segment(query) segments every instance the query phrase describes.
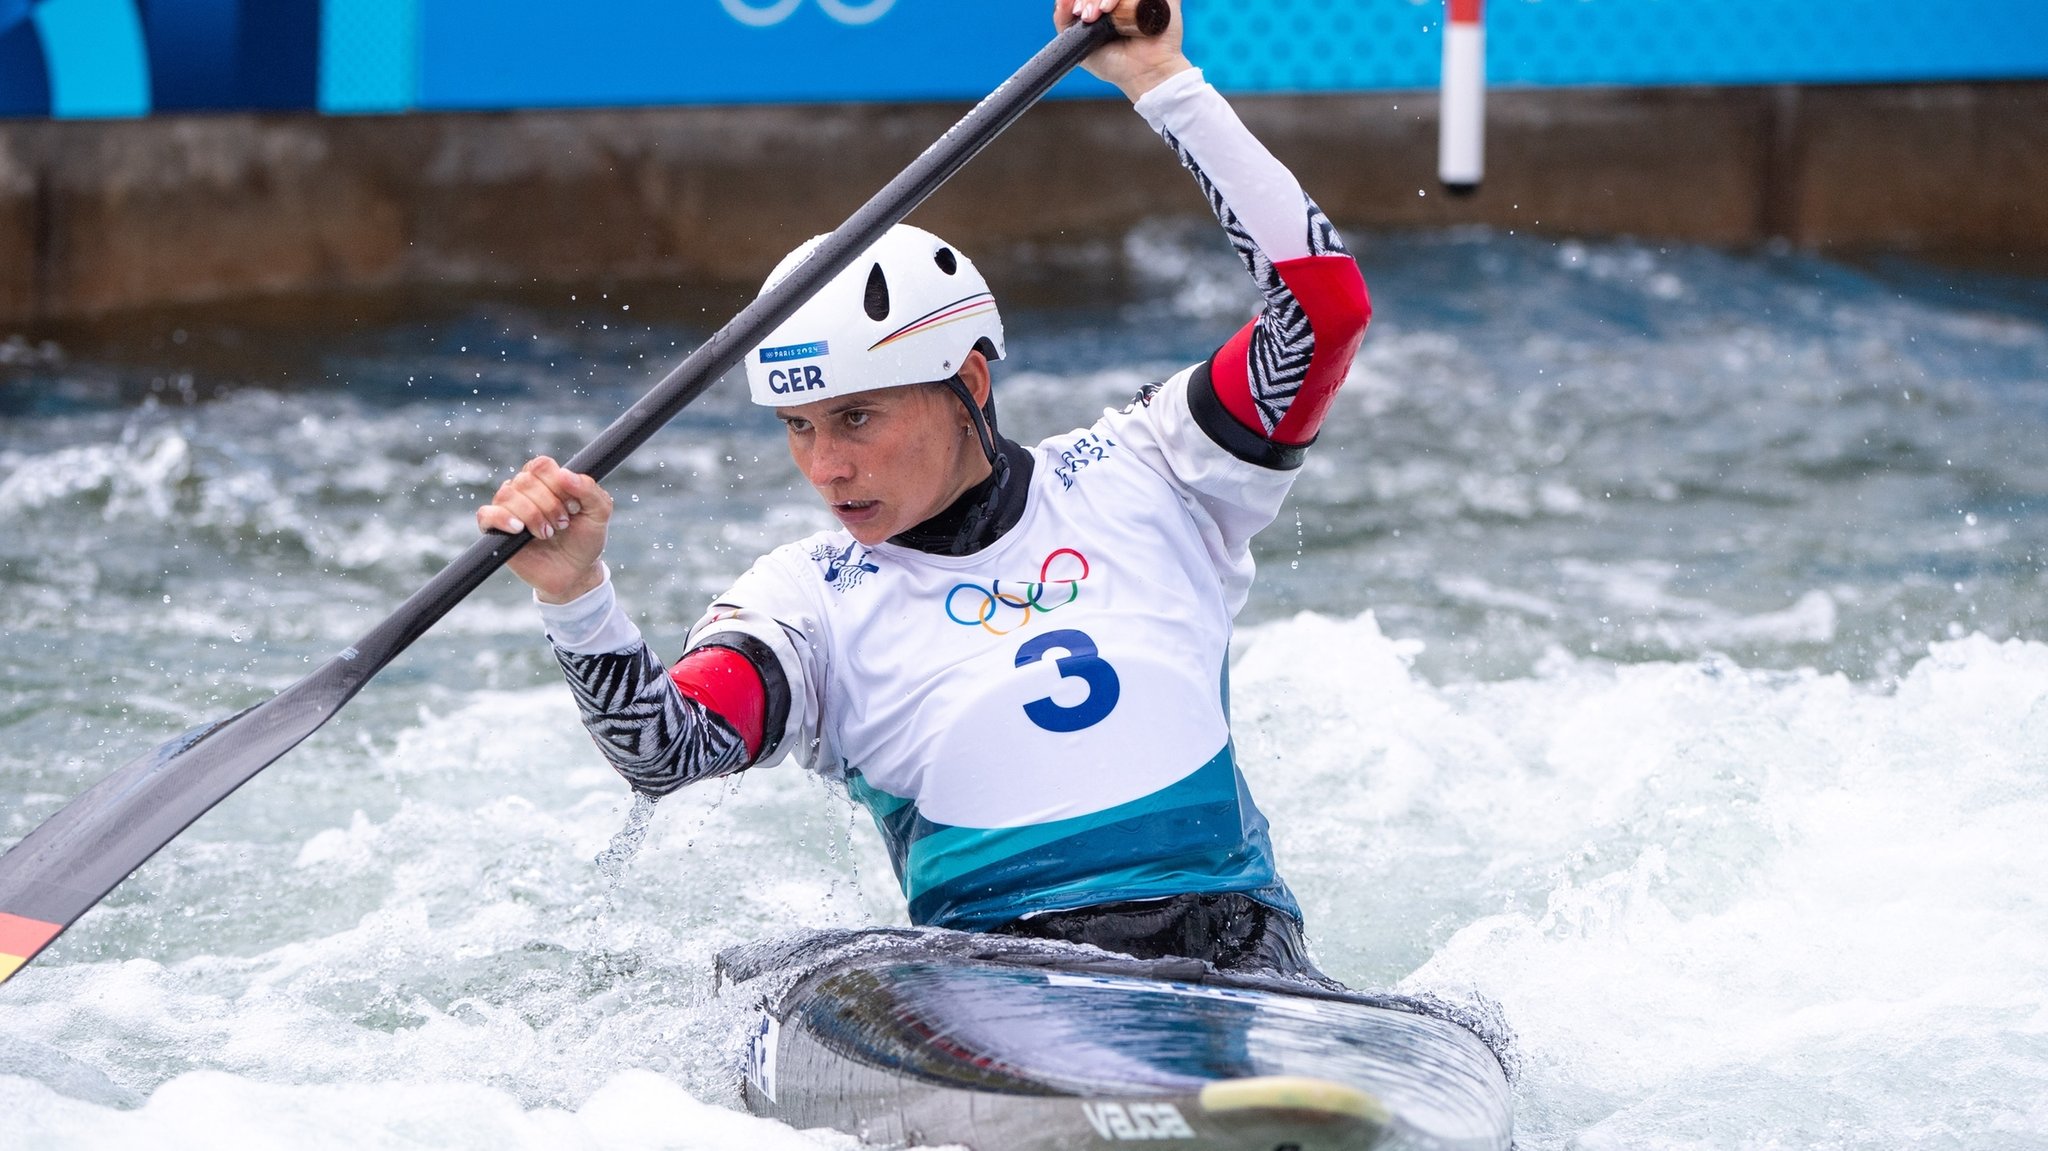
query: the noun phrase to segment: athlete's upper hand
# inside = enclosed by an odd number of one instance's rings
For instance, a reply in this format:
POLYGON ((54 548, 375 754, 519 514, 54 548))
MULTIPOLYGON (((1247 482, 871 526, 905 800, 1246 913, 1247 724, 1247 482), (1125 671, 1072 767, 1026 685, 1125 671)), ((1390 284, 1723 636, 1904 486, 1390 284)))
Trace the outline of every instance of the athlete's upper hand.
MULTIPOLYGON (((1096 50, 1082 65, 1088 72, 1118 87, 1134 102, 1166 79, 1194 67, 1183 53, 1182 0, 1168 0, 1174 11, 1171 28, 1159 37, 1119 39, 1096 50)), ((1054 0, 1055 27, 1062 31, 1077 22, 1090 23, 1109 17, 1121 9, 1134 8, 1140 0, 1054 0)))
POLYGON ((476 510, 478 529, 508 532, 532 531, 534 539, 510 559, 506 565, 547 603, 566 603, 599 586, 604 577, 600 561, 613 508, 612 498, 593 478, 564 469, 548 456, 535 457, 499 488, 492 502, 476 510))

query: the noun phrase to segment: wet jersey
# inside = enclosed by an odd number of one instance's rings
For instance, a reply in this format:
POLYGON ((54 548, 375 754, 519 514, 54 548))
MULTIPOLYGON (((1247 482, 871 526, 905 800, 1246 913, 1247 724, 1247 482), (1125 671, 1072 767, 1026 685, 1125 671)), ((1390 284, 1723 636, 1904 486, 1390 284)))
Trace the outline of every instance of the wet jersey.
POLYGON ((1234 759, 1228 716, 1227 663, 1231 626, 1252 585, 1251 537, 1275 516, 1364 328, 1364 286, 1324 217, 1196 72, 1165 83, 1138 105, 1199 180, 1267 301, 1266 312, 1212 359, 1178 373, 1125 408, 1035 446, 1021 515, 996 539, 968 555, 937 554, 891 541, 867 548, 843 531, 821 533, 763 556, 692 630, 691 649, 729 648, 760 668, 767 702, 757 738, 747 739, 709 698, 676 689, 619 609, 609 585, 544 615, 592 732, 634 786, 657 792, 787 754, 844 785, 871 812, 889 849, 914 922, 977 930, 1045 912, 1194 893, 1241 893, 1300 918, 1275 864, 1267 828, 1234 759))

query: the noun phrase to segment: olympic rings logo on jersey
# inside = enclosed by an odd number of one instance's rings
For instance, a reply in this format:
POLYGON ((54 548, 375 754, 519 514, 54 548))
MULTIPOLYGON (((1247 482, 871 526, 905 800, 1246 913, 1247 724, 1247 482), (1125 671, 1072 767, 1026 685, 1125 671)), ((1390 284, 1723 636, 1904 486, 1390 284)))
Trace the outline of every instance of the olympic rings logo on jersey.
POLYGON ((1001 580, 995 580, 990 588, 974 583, 959 583, 948 594, 944 605, 948 616, 958 625, 981 628, 995 636, 1009 635, 1029 625, 1035 613, 1049 613, 1078 601, 1081 583, 1089 577, 1091 568, 1087 557, 1075 549, 1061 548, 1047 555, 1036 582, 1014 581, 1012 590, 1003 589, 1001 580), (1069 575, 1077 565, 1079 574, 1069 575))
MULTIPOLYGON (((802 4, 804 0, 774 0, 764 5, 748 0, 719 0, 726 13, 742 24, 756 28, 774 27, 790 19, 802 4)), ((857 27, 873 23, 887 14, 894 6, 897 0, 866 0, 865 4, 852 0, 816 0, 819 6, 829 18, 843 25, 857 27)))

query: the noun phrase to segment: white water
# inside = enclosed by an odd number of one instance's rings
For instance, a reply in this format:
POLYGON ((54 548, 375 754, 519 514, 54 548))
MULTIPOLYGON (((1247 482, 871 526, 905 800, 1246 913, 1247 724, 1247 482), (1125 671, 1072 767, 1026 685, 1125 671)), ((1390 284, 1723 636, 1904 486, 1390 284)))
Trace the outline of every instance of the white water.
MULTIPOLYGON (((1518 1134, 1523 1148, 2048 1148, 2048 578, 2043 565, 2048 317, 2011 285, 1960 279, 1961 291, 1805 262, 1465 238, 1386 245, 1372 260, 1382 317, 1295 506, 1264 538, 1263 581, 1238 640, 1231 687, 1241 754, 1326 968, 1351 983, 1495 998, 1519 1034, 1518 1134)), ((735 1114, 740 1009, 711 995, 711 959, 721 947, 800 928, 902 921, 875 833, 841 798, 791 769, 763 771, 664 800, 613 883, 597 862, 628 822, 628 796, 583 737, 517 592, 496 584, 462 607, 323 732, 196 825, 0 992, 0 1146, 850 1147, 735 1114)), ((592 313, 480 306, 477 313, 270 354, 333 382, 308 390, 196 384, 199 402, 136 403, 153 374, 74 349, 52 371, 77 402, 0 416, 0 576, 11 618, 0 652, 0 844, 9 843, 111 765, 179 729, 271 693, 381 616, 467 538, 462 508, 526 449, 571 449, 631 392, 632 379, 565 394, 547 362, 625 362, 688 325, 598 335, 592 313)), ((671 635, 754 553, 820 518, 736 398, 716 396, 636 459, 613 486, 646 527, 622 530, 617 556, 649 633, 671 635)), ((1106 318, 1022 310, 1004 414, 1027 436, 1074 419, 1226 332, 1244 303, 1206 247, 1148 233, 1133 241, 1151 267, 1184 253, 1165 293, 1141 290, 1106 318)))
POLYGON ((1418 680, 1372 621, 1303 619, 1257 632, 1236 671, 1261 706, 1249 723, 1286 795, 1280 846, 1293 859, 1314 922, 1344 926, 1323 936, 1341 977, 1448 993, 1467 986, 1499 1001, 1521 1037, 1520 1129, 1524 1146, 1972 1147, 2040 1145, 2048 1132, 2048 921, 2039 893, 2048 849, 2048 644, 1975 638, 1936 644, 1893 691, 1875 692, 1830 675, 1747 672, 1721 661, 1612 667, 1559 656, 1532 679, 1441 690, 1418 680), (1392 948, 1382 934, 1392 924, 1428 926, 1392 948), (1364 723, 1332 713, 1338 699, 1379 714, 1364 723))

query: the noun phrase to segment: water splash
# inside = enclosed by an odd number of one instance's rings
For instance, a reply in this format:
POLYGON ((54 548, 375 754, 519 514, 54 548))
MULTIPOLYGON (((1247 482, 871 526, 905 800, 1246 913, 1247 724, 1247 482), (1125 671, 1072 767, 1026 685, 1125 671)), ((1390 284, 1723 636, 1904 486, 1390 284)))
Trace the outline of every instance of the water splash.
POLYGON ((627 867, 638 854, 645 840, 658 803, 657 798, 636 790, 625 823, 609 842, 605 850, 595 857, 594 862, 604 883, 604 895, 608 905, 621 884, 627 867))
POLYGON ((629 865, 637 857, 645 841, 657 807, 657 798, 635 790, 624 825, 612 835, 605 849, 594 858, 601 886, 589 901, 590 923, 585 946, 578 958, 579 972, 586 986, 596 992, 640 975, 643 966, 630 925, 623 940, 615 939, 614 923, 618 910, 618 899, 629 865))

